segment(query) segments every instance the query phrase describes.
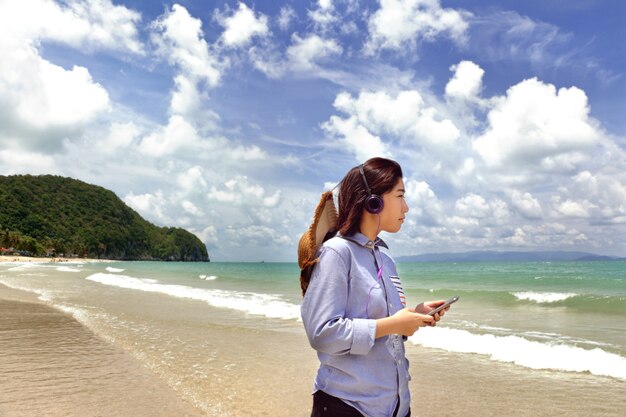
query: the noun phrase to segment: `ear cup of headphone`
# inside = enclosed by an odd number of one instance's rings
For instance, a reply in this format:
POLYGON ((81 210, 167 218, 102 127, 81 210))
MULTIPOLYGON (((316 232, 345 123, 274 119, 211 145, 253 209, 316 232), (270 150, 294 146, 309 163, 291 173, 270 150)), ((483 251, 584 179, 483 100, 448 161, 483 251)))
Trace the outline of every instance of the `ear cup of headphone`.
POLYGON ((362 178, 368 194, 368 196, 365 202, 365 210, 372 214, 376 214, 380 213, 383 209, 384 205, 383 199, 378 195, 372 193, 366 178, 364 171, 363 164, 360 164, 358 168, 362 178))
POLYGON ((384 208, 384 204, 383 199, 379 196, 375 194, 371 194, 367 199, 365 203, 365 208, 369 213, 376 214, 380 213, 383 209, 384 208))

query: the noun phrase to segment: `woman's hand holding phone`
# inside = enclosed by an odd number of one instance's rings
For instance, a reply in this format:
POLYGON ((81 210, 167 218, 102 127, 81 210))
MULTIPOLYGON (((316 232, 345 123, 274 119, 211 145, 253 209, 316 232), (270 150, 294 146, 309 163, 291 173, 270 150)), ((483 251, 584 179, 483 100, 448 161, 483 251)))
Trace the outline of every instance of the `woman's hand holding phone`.
POLYGON ((434 326, 445 314, 449 309, 451 304, 455 303, 460 298, 458 295, 447 300, 443 300, 431 301, 418 304, 415 309, 417 313, 429 315, 434 317, 436 323, 432 323, 431 326, 434 326))
POLYGON ((431 301, 418 304, 415 309, 405 308, 395 313, 394 315, 376 320, 376 338, 392 334, 399 334, 405 336, 411 336, 421 327, 427 326, 434 327, 441 318, 449 309, 451 304, 457 301, 460 297, 456 296, 448 300, 431 301))

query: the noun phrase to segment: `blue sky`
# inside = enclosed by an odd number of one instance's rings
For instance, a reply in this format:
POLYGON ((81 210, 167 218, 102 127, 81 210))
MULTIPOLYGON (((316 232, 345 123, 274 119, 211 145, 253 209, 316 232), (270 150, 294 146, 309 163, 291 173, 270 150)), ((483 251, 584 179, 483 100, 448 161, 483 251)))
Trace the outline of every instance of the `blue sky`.
POLYGON ((69 176, 110 189, 154 224, 184 227, 201 238, 215 261, 294 261, 299 235, 306 229, 320 193, 340 180, 346 170, 372 156, 390 156, 403 164, 410 213, 401 233, 386 237, 395 255, 469 250, 581 250, 626 257, 626 52, 619 40, 626 38, 626 5, 620 1, 596 1, 352 0, 228 2, 79 1, 3 0, 0 9, 0 174, 52 174, 69 176))

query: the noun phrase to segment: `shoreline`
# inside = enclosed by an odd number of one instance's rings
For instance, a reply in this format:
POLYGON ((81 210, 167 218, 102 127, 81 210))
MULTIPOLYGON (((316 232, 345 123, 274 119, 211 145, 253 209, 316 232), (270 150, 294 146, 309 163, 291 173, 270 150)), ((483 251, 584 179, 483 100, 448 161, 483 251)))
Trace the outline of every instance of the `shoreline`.
POLYGON ((27 262, 38 263, 59 263, 64 262, 68 263, 87 262, 93 263, 102 262, 120 262, 116 260, 103 259, 89 258, 78 258, 56 257, 35 257, 12 255, 0 255, 0 262, 18 262, 23 263, 27 262))
POLYGON ((112 415, 157 416, 202 416, 201 412, 183 398, 163 381, 127 352, 105 341, 70 315, 38 299, 35 294, 0 285, 0 368, 5 378, 0 379, 0 390, 3 394, 0 404, 0 415, 15 416, 49 415, 80 416, 112 415))

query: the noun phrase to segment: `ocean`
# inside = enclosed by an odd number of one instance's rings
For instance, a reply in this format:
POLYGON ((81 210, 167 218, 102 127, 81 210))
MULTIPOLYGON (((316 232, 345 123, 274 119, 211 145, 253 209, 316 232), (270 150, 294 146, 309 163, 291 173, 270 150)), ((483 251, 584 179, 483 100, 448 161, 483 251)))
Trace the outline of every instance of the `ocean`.
MULTIPOLYGON (((72 315, 102 339, 124 349, 206 415, 308 415, 309 396, 317 364, 314 351, 308 346, 300 320, 299 270, 296 263, 167 263, 159 262, 45 263, 0 263, 0 284, 35 293, 45 302, 72 315), (251 402, 258 412, 249 412, 251 402)), ((482 373, 503 372, 518 376, 520 381, 542 380, 564 383, 564 399, 573 394, 566 391, 582 385, 609 387, 613 392, 626 393, 626 262, 401 263, 397 266, 409 304, 459 295, 460 299, 435 328, 422 328, 406 342, 413 369, 427 351, 430 358, 451 358, 460 373, 477 365, 482 373)), ((622 397, 602 413, 581 415, 621 415, 626 399, 622 397)), ((487 401, 485 416, 498 408, 487 401)), ((565 413, 575 415, 564 400, 565 413)))

